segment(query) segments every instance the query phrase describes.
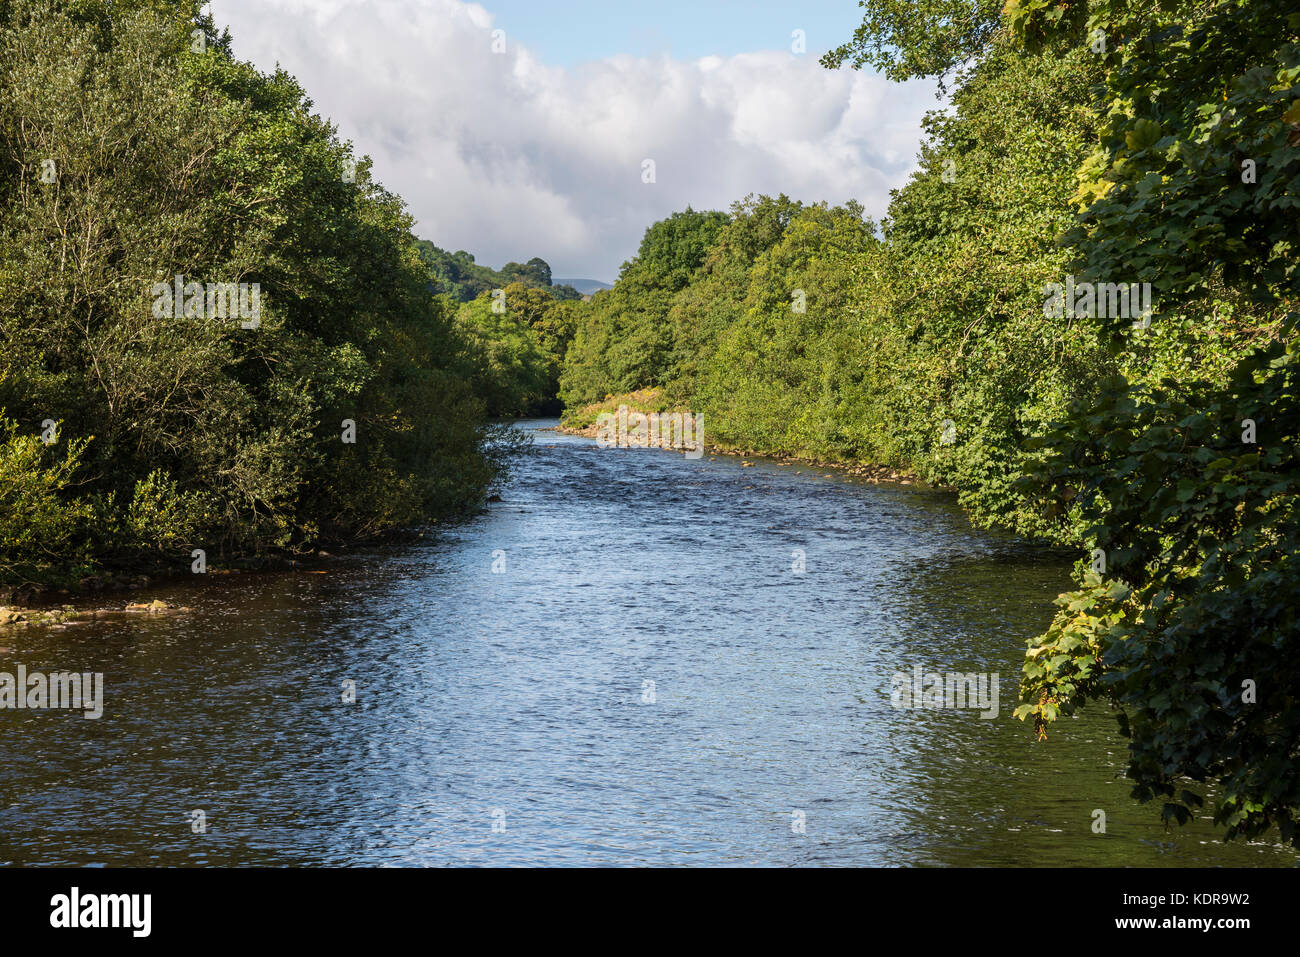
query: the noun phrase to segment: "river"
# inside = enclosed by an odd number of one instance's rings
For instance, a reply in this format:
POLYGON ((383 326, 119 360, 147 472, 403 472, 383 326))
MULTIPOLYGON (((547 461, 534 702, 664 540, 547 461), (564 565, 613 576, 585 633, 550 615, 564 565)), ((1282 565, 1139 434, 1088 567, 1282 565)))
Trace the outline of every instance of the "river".
POLYGON ((1104 705, 1063 721, 1044 744, 1012 714, 1024 641, 1044 628, 1070 572, 1060 560, 1003 535, 973 530, 950 496, 905 486, 877 486, 803 466, 646 450, 600 450, 593 441, 542 430, 554 421, 530 421, 535 447, 485 515, 420 544, 347 554, 298 571, 171 580, 143 594, 191 607, 189 614, 122 618, 0 635, 0 669, 102 671, 107 688, 101 720, 68 711, 0 710, 0 863, 42 865, 1133 865, 1295 865, 1295 855, 1270 842, 1222 844, 1206 820, 1167 832, 1156 807, 1136 804, 1121 776, 1124 746, 1104 705), (923 671, 998 673, 998 716, 966 708, 908 710, 891 706, 891 676, 923 671))

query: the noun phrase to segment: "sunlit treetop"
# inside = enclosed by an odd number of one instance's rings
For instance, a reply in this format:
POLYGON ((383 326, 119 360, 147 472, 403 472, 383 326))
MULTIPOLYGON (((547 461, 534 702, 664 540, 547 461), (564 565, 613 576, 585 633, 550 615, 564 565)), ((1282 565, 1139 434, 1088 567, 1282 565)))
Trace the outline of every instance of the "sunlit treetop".
POLYGON ((836 68, 847 63, 856 69, 866 66, 876 69, 892 80, 944 76, 983 53, 998 29, 1003 3, 999 0, 859 0, 867 14, 850 41, 826 53, 820 61, 825 67, 836 68))

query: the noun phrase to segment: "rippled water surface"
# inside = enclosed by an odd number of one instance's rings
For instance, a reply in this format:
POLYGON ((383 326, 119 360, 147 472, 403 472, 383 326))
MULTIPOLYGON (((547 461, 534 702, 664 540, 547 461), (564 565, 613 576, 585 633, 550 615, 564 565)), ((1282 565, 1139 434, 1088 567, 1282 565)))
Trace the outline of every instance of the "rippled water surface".
POLYGON ((486 514, 428 544, 355 554, 298 572, 197 578, 156 585, 146 595, 191 606, 192 613, 0 634, 0 669, 103 671, 107 687, 105 716, 96 722, 67 711, 0 711, 0 862, 28 864, 626 865, 1291 865, 1295 857, 1269 843, 1221 845, 1205 822, 1167 833, 1154 807, 1135 804, 1119 774, 1124 747, 1100 707, 1039 743, 1011 714, 1024 642, 1051 620, 1051 599, 1070 582, 1064 564, 1008 538, 973 530, 949 497, 912 488, 872 486, 807 468, 643 450, 599 450, 592 441, 537 430, 534 451, 486 514), (920 664, 928 671, 998 672, 1001 713, 987 721, 971 710, 899 710, 890 706, 890 677, 920 664), (207 833, 192 833, 190 811, 205 811, 207 833), (1106 834, 1093 834, 1094 809, 1106 811, 1106 834), (357 703, 341 702, 344 681, 356 682, 357 703), (806 572, 793 573, 796 549, 805 553, 806 572))

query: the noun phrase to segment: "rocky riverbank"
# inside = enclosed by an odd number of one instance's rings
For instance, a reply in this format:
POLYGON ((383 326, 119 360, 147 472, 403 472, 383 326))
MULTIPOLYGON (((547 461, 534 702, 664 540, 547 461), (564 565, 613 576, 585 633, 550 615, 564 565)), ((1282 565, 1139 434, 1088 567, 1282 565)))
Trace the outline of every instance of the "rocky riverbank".
MULTIPOLYGON (((102 571, 57 583, 30 582, 19 585, 0 585, 0 609, 11 608, 23 610, 63 607, 62 602, 101 593, 134 592, 194 578, 193 573, 187 574, 177 568, 188 568, 190 559, 188 554, 171 564, 156 561, 124 571, 102 571)), ((319 549, 303 553, 270 553, 247 555, 222 556, 222 567, 209 566, 203 575, 210 577, 288 570, 309 570, 313 566, 348 551, 347 546, 334 545, 334 552, 319 549)), ((405 536, 416 541, 425 536, 426 531, 412 529, 405 536)), ((390 540, 401 540, 401 536, 395 535, 390 540)), ((128 608, 142 603, 132 602, 128 608)))
POLYGON ((148 602, 132 602, 120 607, 80 610, 69 604, 51 608, 24 608, 9 606, 0 606, 0 631, 19 629, 34 626, 53 628, 64 628, 77 623, 98 619, 137 614, 162 615, 190 612, 189 608, 156 599, 148 602))
MULTIPOLYGON (((742 458, 742 467, 752 467, 755 463, 754 459, 763 459, 773 462, 780 467, 804 466, 809 471, 831 470, 825 477, 845 474, 873 483, 889 483, 903 485, 925 485, 913 474, 881 465, 827 461, 797 454, 775 453, 752 449, 724 447, 704 441, 704 450, 711 455, 723 455, 742 458)), ((595 423, 583 427, 573 428, 561 424, 553 429, 559 433, 597 439, 601 428, 595 423)), ((652 437, 646 445, 629 444, 629 448, 650 448, 683 454, 685 450, 664 443, 664 439, 652 437)), ((796 468, 795 474, 801 474, 806 469, 796 468)))
MULTIPOLYGON (((846 474, 875 484, 926 485, 915 474, 879 464, 823 460, 802 454, 758 449, 721 446, 704 440, 699 443, 708 454, 743 458, 742 467, 751 467, 759 457, 782 467, 796 467, 796 474, 807 471, 821 471, 828 477, 846 474)), ((673 414, 659 387, 653 387, 607 398, 565 413, 568 424, 563 421, 554 431, 565 434, 597 439, 601 434, 600 419, 602 414, 637 412, 647 416, 673 414)), ((675 444, 668 444, 665 432, 651 428, 644 444, 629 444, 629 448, 652 448, 683 453, 687 451, 675 444)), ((701 440, 708 431, 697 427, 696 439, 701 440)))

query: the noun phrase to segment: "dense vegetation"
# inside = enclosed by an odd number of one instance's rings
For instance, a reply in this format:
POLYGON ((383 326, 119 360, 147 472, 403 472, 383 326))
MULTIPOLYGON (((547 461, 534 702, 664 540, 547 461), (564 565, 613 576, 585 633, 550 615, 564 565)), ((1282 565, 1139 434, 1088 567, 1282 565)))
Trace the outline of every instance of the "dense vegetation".
MULTIPOLYGON (((1086 24, 1090 38, 1106 37, 1103 81, 1095 91, 1101 119, 1097 147, 1080 170, 1080 224, 1067 236, 1084 280, 1115 276, 1150 282, 1157 292, 1151 330, 1168 330, 1182 348, 1173 352, 1104 318, 1099 322, 1123 362, 1121 374, 1075 405, 1069 418, 1042 438, 1048 457, 1026 482, 1053 515, 1076 511, 1084 523, 1081 537, 1101 559, 1026 663, 1024 712, 1042 723, 1090 697, 1104 697, 1119 707, 1137 797, 1163 799, 1165 817, 1185 821, 1204 800, 1187 782, 1215 782, 1214 816, 1232 835, 1256 836, 1275 824, 1284 839, 1300 845, 1295 816, 1300 810, 1300 678, 1296 492, 1300 423, 1295 362, 1298 289, 1296 208, 1300 198, 1300 17, 1291 5, 1263 0, 1149 4, 1110 1, 1093 3, 1086 24)), ((1015 11, 1012 32, 1031 46, 1055 30, 1040 3, 1015 11)))
POLYGON ((928 116, 919 170, 875 225, 855 206, 804 205, 783 197, 746 198, 725 215, 687 211, 653 226, 614 287, 580 308, 559 384, 571 421, 588 405, 643 388, 659 405, 703 412, 709 441, 744 448, 904 467, 956 491, 974 519, 1078 551, 1079 590, 1061 597, 1061 612, 1027 655, 1019 713, 1044 733, 1054 718, 1095 697, 1112 703, 1131 744, 1128 772, 1138 798, 1162 800, 1165 819, 1185 821, 1212 788, 1215 818, 1234 837, 1278 828, 1284 840, 1300 841, 1300 740, 1297 541, 1296 208, 1300 198, 1300 18, 1284 3, 1259 0, 970 3, 966 0, 867 0, 863 30, 822 61, 829 67, 870 64, 894 78, 939 76, 951 92, 951 108, 928 116), (1150 311, 1122 310, 1114 292, 1053 309, 1050 283, 1150 284, 1150 311))
POLYGON ((509 262, 498 271, 476 263, 473 254, 462 250, 452 253, 441 249, 427 240, 417 240, 416 247, 420 258, 427 266, 431 275, 430 288, 432 292, 449 296, 459 302, 468 302, 482 295, 515 283, 537 288, 549 289, 555 298, 564 300, 581 298, 580 293, 570 285, 553 285, 550 266, 543 260, 536 257, 523 264, 509 262))
POLYGON ((472 383, 476 393, 485 399, 489 413, 495 417, 558 413, 561 407, 557 398, 561 363, 574 335, 576 301, 553 296, 553 289, 515 282, 459 306, 455 311, 457 330, 474 347, 475 361, 472 383))
POLYGON ((487 423, 485 401, 474 390, 494 359, 459 331, 454 305, 429 293, 430 274, 400 201, 379 187, 287 73, 263 74, 232 56, 230 36, 218 35, 199 4, 138 0, 0 0, 0 583, 69 580, 109 565, 146 561, 188 571, 193 547, 217 556, 300 548, 322 541, 356 540, 458 515, 474 507, 501 471, 505 449, 487 423), (157 298, 179 275, 189 282, 243 284, 260 289, 260 315, 214 317, 211 295, 157 298))

